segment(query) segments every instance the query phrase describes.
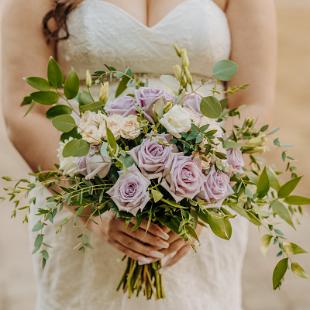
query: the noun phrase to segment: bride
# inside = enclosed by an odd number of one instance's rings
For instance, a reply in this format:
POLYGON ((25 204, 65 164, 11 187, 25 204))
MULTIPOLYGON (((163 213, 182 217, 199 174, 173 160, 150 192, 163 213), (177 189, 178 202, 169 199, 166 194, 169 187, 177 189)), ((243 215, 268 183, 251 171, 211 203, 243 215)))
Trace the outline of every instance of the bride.
MULTIPOLYGON (((247 104, 250 114, 261 118, 274 98, 275 54, 276 46, 274 3, 269 0, 252 1, 246 0, 108 0, 83 0, 57 1, 53 3, 49 0, 10 0, 5 7, 3 25, 3 92, 4 114, 11 141, 33 170, 50 168, 57 160, 58 135, 44 116, 45 110, 39 108, 28 117, 23 118, 24 111, 19 107, 20 100, 27 91, 22 77, 32 75, 43 76, 49 56, 53 54, 64 68, 69 69, 72 65, 83 77, 86 69, 97 70, 108 64, 120 69, 128 66, 143 77, 148 79, 150 85, 164 87, 158 75, 172 73, 172 65, 177 62, 172 45, 176 43, 188 50, 192 72, 198 77, 211 75, 213 64, 219 60, 230 58, 239 63, 239 72, 231 82, 235 85, 246 82, 252 86, 232 97, 229 103, 231 107, 247 104)), ((219 239, 205 229, 199 229, 201 244, 197 253, 190 251, 190 246, 165 228, 154 225, 146 232, 145 224, 137 231, 133 232, 121 221, 108 214, 101 225, 91 224, 87 227, 66 225, 61 233, 55 235, 54 226, 47 229, 46 236, 47 242, 53 246, 47 266, 43 270, 34 256, 34 265, 38 283, 37 310, 153 309, 236 310, 241 309, 241 274, 247 239, 247 225, 242 219, 234 220, 234 233, 230 242, 219 239), (168 298, 160 301, 145 301, 143 297, 129 299, 114 290, 124 267, 120 260, 124 253, 144 264, 161 258, 164 265, 164 277, 168 298), (74 250, 76 239, 82 229, 89 230, 93 248, 83 254, 74 250)), ((32 206, 32 222, 37 208, 43 206, 48 193, 46 189, 38 186, 33 193, 36 198, 36 204, 32 206)), ((206 96, 211 89, 206 87, 203 91, 206 96)), ((55 226, 62 220, 61 216, 55 222, 55 226)))

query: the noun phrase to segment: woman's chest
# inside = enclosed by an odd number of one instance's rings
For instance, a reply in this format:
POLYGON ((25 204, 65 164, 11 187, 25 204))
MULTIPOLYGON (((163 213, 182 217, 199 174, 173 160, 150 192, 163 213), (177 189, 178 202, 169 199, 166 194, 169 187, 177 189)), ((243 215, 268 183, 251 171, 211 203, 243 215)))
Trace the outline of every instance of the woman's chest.
POLYGON ((182 1, 150 27, 114 3, 101 0, 86 0, 69 16, 68 25, 70 35, 69 39, 60 43, 59 48, 60 61, 69 66, 74 66, 77 71, 82 71, 86 69, 99 70, 105 63, 121 69, 129 66, 136 72, 141 72, 159 74, 172 72, 172 66, 177 60, 172 45, 177 44, 187 49, 191 60, 192 73, 208 75, 214 63, 218 60, 228 58, 230 51, 230 35, 226 17, 222 10, 212 0, 188 0, 182 1))

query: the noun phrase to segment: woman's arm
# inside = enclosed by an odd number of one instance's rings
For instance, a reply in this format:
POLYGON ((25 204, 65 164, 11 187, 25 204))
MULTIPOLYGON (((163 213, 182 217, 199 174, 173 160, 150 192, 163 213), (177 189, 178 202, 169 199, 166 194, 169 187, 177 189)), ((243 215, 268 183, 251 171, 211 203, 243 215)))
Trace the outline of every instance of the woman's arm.
POLYGON ((232 39, 232 48, 231 59, 238 63, 239 67, 238 72, 229 85, 238 85, 244 83, 250 84, 247 89, 239 92, 230 99, 230 107, 236 107, 242 105, 247 105, 246 114, 261 119, 267 116, 274 101, 275 89, 276 57, 277 36, 276 33, 276 14, 274 1, 268 0, 253 1, 245 0, 229 0, 227 6, 226 14, 228 18, 232 39))
POLYGON ((51 168, 56 161, 56 150, 59 136, 57 132, 47 120, 44 115, 45 111, 41 108, 36 108, 26 117, 24 117, 25 110, 19 107, 21 100, 26 93, 29 93, 29 89, 22 78, 26 76, 46 76, 45 70, 49 57, 52 53, 51 49, 47 46, 41 31, 41 24, 42 18, 46 12, 50 9, 51 1, 47 0, 43 1, 27 0, 15 0, 13 1, 8 1, 4 8, 2 26, 2 85, 3 95, 2 100, 5 120, 8 130, 9 136, 14 145, 32 169, 37 170, 39 166, 43 169, 51 168))

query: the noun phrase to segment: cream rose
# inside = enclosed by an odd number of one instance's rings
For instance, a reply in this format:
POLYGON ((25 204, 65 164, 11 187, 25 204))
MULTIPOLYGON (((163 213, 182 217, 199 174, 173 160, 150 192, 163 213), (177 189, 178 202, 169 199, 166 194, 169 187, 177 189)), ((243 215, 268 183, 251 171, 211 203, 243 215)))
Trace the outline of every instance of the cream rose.
POLYGON ((120 115, 115 114, 108 117, 107 118, 107 127, 111 130, 113 134, 116 139, 119 139, 121 135, 121 129, 123 125, 124 119, 124 117, 120 115))
POLYGON ((106 130, 105 125, 106 117, 103 113, 99 112, 96 113, 91 111, 86 111, 82 116, 80 119, 79 124, 79 129, 78 127, 79 132, 82 136, 83 139, 88 142, 95 145, 100 143, 103 138, 105 138, 106 134, 106 130))
POLYGON ((181 137, 180 133, 187 132, 191 129, 191 118, 187 110, 179 105, 175 105, 165 114, 163 116, 160 120, 160 123, 166 128, 168 132, 177 138, 181 137))
POLYGON ((121 127, 120 133, 123 138, 127 139, 132 140, 139 136, 140 134, 140 126, 136 115, 130 115, 128 116, 123 118, 123 121, 121 127))

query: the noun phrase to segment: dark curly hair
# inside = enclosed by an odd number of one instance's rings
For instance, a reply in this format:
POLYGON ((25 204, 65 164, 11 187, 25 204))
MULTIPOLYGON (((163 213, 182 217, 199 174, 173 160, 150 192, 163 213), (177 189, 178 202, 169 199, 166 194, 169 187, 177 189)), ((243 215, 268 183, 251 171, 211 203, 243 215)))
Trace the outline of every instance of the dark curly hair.
POLYGON ((42 25, 43 33, 45 37, 48 44, 52 45, 54 51, 54 55, 57 60, 57 43, 62 40, 66 40, 69 36, 69 33, 67 25, 67 18, 70 12, 76 8, 83 0, 53 0, 53 5, 50 11, 49 10, 43 18, 42 25), (60 30, 64 30, 64 34, 60 35, 60 30))

